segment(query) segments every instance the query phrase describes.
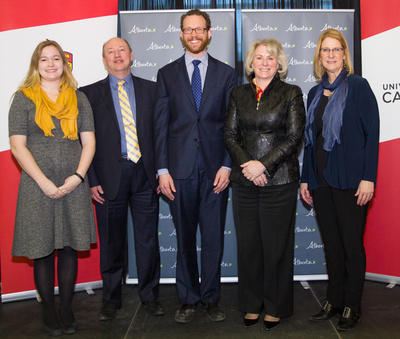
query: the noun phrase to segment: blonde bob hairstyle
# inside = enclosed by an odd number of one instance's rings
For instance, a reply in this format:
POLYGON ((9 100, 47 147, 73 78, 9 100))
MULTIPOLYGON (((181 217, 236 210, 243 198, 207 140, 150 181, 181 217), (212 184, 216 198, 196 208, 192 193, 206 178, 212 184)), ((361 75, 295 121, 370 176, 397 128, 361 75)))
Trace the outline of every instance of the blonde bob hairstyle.
POLYGON ((258 39, 252 42, 246 54, 245 65, 246 74, 250 81, 254 76, 254 71, 252 65, 255 55, 255 50, 260 46, 264 46, 268 49, 266 50, 277 59, 279 66, 278 71, 279 75, 282 80, 286 78, 288 67, 287 59, 282 47, 281 43, 277 40, 272 38, 268 38, 264 39, 258 39))
POLYGON ((345 55, 344 64, 344 68, 348 71, 348 75, 352 74, 354 73, 347 42, 342 33, 335 29, 328 29, 322 33, 319 37, 314 56, 314 73, 318 81, 320 81, 326 71, 322 64, 320 59, 321 53, 321 48, 323 41, 327 38, 332 38, 338 41, 341 45, 344 50, 344 57, 345 55))
POLYGON ((50 40, 46 40, 39 43, 35 49, 32 55, 28 72, 24 80, 17 90, 20 91, 23 89, 32 87, 40 83, 41 78, 38 70, 38 66, 41 54, 44 48, 51 46, 55 47, 58 51, 62 59, 63 65, 63 72, 61 77, 60 88, 65 85, 69 85, 71 87, 75 90, 77 89, 77 82, 73 76, 69 65, 65 56, 64 52, 61 47, 56 41, 50 40))

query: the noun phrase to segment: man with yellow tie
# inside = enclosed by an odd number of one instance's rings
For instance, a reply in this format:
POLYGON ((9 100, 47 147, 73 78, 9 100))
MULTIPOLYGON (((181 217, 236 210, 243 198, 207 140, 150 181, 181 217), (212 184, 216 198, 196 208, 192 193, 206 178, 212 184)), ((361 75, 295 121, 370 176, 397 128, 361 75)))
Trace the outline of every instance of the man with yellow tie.
POLYGON ((139 296, 145 309, 154 316, 164 315, 163 309, 158 301, 158 291, 160 272, 160 258, 158 240, 158 201, 156 177, 153 154, 152 115, 155 99, 155 83, 134 76, 130 73, 134 54, 126 40, 119 38, 112 38, 103 45, 103 63, 109 75, 105 79, 79 89, 87 95, 93 110, 96 135, 96 153, 88 175, 93 199, 95 204, 100 243, 100 265, 103 282, 103 303, 98 320, 112 320, 121 306, 121 283, 124 278, 128 204, 130 206, 134 227, 135 249, 139 286, 139 296))

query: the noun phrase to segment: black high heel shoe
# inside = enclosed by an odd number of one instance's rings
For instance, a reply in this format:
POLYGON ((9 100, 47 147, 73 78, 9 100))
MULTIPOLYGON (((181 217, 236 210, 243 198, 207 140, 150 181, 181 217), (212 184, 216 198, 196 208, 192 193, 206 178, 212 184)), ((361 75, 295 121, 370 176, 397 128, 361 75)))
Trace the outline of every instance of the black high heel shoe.
POLYGON ((245 327, 249 327, 253 326, 258 323, 259 319, 259 317, 255 318, 257 319, 252 319, 246 318, 244 315, 243 320, 243 322, 245 327))
POLYGON ((270 321, 264 320, 264 326, 265 330, 269 331, 270 330, 280 324, 280 320, 276 321, 270 321))
POLYGON ((278 318, 276 318, 277 320, 270 321, 265 319, 265 317, 269 316, 274 318, 276 317, 274 317, 270 315, 266 314, 263 321, 264 325, 264 329, 268 331, 280 324, 280 319, 278 318))

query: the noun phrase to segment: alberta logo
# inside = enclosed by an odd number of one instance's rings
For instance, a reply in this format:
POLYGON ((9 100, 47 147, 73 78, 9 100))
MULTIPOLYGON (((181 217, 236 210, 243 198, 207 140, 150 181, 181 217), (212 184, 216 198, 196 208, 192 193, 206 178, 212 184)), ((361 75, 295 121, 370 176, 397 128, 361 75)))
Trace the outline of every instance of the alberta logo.
POLYGON ((298 26, 292 23, 291 23, 287 29, 286 28, 287 33, 289 31, 293 32, 296 31, 312 31, 312 26, 308 26, 304 25, 298 26))
POLYGON ((285 48, 294 48, 297 46, 295 45, 297 44, 293 43, 284 42, 283 44, 282 42, 282 47, 285 48))
POLYGON ((174 47, 174 45, 165 44, 160 45, 154 42, 151 42, 150 46, 146 49, 147 51, 150 50, 160 50, 173 49, 174 47))
POLYGON ((296 66, 299 65, 309 65, 313 64, 313 61, 311 60, 301 59, 297 59, 293 57, 290 57, 288 60, 288 65, 296 66))
POLYGON ((316 46, 316 43, 315 43, 310 40, 308 40, 308 41, 303 48, 308 48, 313 49, 311 48, 316 48, 317 44, 316 46))
POLYGON ((226 26, 222 26, 216 25, 211 27, 211 31, 215 32, 218 31, 227 31, 228 29, 228 27, 226 26))
POLYGON ((250 29, 250 32, 257 31, 255 32, 264 31, 277 31, 278 29, 278 27, 273 27, 269 25, 263 26, 257 23, 250 29))
POLYGON ((323 248, 323 245, 315 242, 313 241, 312 241, 308 244, 309 245, 305 247, 306 250, 319 249, 323 248))
POLYGON ((316 82, 316 79, 314 75, 313 74, 309 74, 304 81, 305 83, 310 82, 316 82))
POLYGON ((335 29, 339 31, 346 31, 349 29, 345 26, 342 26, 338 25, 334 26, 327 24, 325 24, 321 29, 320 31, 322 32, 328 29, 332 29, 331 28, 335 29))
POLYGON ((310 227, 306 226, 302 227, 301 226, 297 226, 295 229, 295 232, 298 233, 309 233, 314 232, 316 231, 316 227, 310 227))
POLYGON ((180 32, 180 28, 171 24, 169 24, 167 28, 164 31, 164 33, 167 33, 180 32))
POLYGON ((232 267, 234 265, 230 262, 226 262, 222 261, 221 263, 221 267, 228 268, 232 267))
POLYGON ((317 263, 316 260, 302 259, 294 258, 294 266, 309 265, 315 265, 317 263))
POLYGON ((157 67, 157 63, 156 62, 152 63, 154 62, 145 61, 147 62, 142 62, 135 59, 132 64, 132 67, 136 68, 140 68, 144 67, 149 68, 153 67, 157 67))
POLYGON ((64 54, 67 60, 69 66, 72 72, 73 68, 73 54, 69 52, 65 51, 64 50, 64 54))
POLYGON ((134 25, 130 31, 129 30, 128 34, 148 33, 151 33, 156 32, 156 28, 150 28, 146 26, 147 27, 141 27, 134 25))

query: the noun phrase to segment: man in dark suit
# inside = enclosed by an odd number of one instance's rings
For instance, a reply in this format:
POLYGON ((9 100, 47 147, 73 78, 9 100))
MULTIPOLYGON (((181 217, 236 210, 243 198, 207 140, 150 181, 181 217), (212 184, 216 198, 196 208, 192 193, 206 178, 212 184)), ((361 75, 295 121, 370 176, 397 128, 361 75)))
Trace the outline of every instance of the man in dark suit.
POLYGON ((223 132, 224 118, 231 90, 235 82, 234 69, 208 55, 207 48, 211 38, 211 23, 208 14, 199 10, 191 10, 181 17, 181 39, 186 51, 185 55, 159 70, 157 82, 157 99, 154 121, 154 130, 156 161, 161 192, 170 200, 170 208, 176 229, 178 249, 177 256, 176 281, 179 299, 182 304, 174 316, 177 323, 187 323, 193 319, 197 303, 203 303, 211 320, 220 322, 226 318, 224 312, 218 305, 220 294, 220 278, 224 231, 231 161, 223 143, 223 132), (197 261, 196 236, 198 223, 201 231, 201 285, 199 281, 199 275, 197 261))
POLYGON ((87 95, 93 110, 96 134, 96 153, 88 175, 93 199, 95 203, 100 242, 100 265, 103 282, 103 303, 99 317, 100 321, 114 319, 117 309, 121 308, 121 284, 123 279, 126 243, 128 204, 131 209, 134 228, 135 248, 139 287, 139 296, 146 310, 153 315, 163 315, 163 310, 158 301, 158 291, 160 272, 160 260, 157 229, 158 225, 158 204, 156 173, 154 163, 152 121, 156 87, 155 83, 133 76, 131 72, 133 54, 128 42, 120 38, 112 38, 103 45, 103 62, 109 74, 105 79, 79 89, 87 95))

